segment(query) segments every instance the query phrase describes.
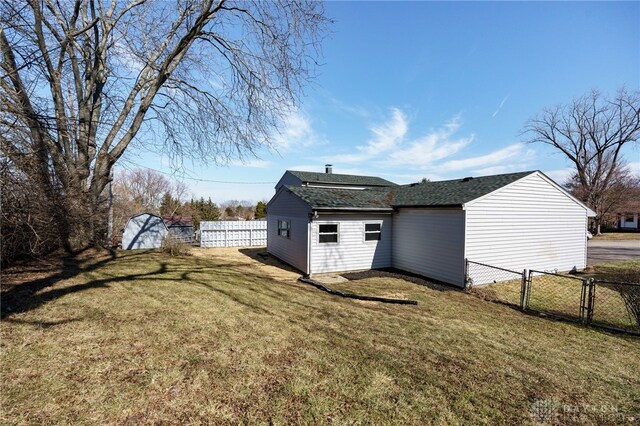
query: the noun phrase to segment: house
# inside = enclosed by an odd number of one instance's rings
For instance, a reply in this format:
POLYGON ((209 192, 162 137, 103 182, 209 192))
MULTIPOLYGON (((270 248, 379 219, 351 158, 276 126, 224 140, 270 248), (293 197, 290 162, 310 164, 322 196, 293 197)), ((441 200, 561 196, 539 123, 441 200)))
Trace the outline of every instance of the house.
POLYGON ((162 216, 162 220, 163 220, 168 229, 169 234, 174 236, 180 240, 186 243, 190 243, 194 242, 193 218, 190 216, 162 216))
POLYGON ((617 214, 617 226, 619 230, 624 231, 635 231, 640 230, 640 213, 636 212, 625 212, 617 214))
POLYGON ((165 223, 161 217, 150 213, 141 213, 130 218, 125 226, 122 238, 122 248, 127 250, 136 249, 147 249, 160 248, 165 237, 168 235, 169 231, 165 223))
POLYGON ((586 239, 587 217, 595 214, 540 171, 535 171, 405 185, 377 185, 381 181, 365 177, 332 174, 328 167, 325 174, 287 171, 276 187, 276 193, 267 206, 268 228, 267 251, 308 275, 390 267, 421 275, 461 287, 465 286, 465 259, 514 270, 530 269, 568 271, 586 267, 586 239))

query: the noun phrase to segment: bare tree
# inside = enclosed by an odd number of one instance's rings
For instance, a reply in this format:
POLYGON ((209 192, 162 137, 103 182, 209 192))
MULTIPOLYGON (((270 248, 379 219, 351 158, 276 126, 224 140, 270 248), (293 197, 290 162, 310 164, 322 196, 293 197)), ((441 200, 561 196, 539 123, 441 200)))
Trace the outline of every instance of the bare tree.
POLYGON ((253 154, 258 147, 269 145, 273 130, 294 107, 303 85, 312 77, 318 47, 327 21, 318 2, 307 0, 292 2, 208 0, 159 1, 141 0, 26 0, 22 2, 2 2, 0 9, 0 132, 2 155, 15 159, 23 155, 38 166, 22 169, 56 207, 52 212, 61 241, 67 249, 87 244, 98 239, 106 221, 99 213, 105 203, 104 190, 110 179, 111 169, 132 145, 161 150, 179 162, 185 155, 217 162, 253 154))
POLYGON ((593 91, 588 95, 575 99, 571 103, 546 109, 538 116, 531 119, 526 123, 523 133, 528 136, 528 142, 550 145, 561 152, 575 166, 575 174, 571 179, 571 186, 575 194, 596 212, 596 230, 599 234, 602 218, 615 204, 613 195, 620 186, 622 181, 628 176, 621 153, 625 145, 637 145, 640 139, 640 92, 630 92, 621 88, 613 98, 604 97, 598 91, 593 91))

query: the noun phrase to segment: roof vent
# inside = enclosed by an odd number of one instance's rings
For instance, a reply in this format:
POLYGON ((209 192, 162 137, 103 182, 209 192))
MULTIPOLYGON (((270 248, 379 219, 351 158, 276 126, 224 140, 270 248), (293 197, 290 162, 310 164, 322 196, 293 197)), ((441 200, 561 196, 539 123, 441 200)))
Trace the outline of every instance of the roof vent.
POLYGON ((462 182, 468 182, 472 180, 474 178, 472 177, 466 177, 462 179, 462 182))
POLYGON ((325 164, 325 173, 328 174, 332 174, 332 164, 325 164))

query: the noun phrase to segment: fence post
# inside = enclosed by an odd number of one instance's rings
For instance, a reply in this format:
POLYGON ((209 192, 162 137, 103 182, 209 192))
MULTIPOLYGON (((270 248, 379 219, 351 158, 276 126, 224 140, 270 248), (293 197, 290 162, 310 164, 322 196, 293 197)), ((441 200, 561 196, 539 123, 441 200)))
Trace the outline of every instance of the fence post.
POLYGON ((469 270, 469 263, 468 259, 465 258, 464 277, 464 281, 465 289, 469 289, 471 287, 470 283, 469 270))
POLYGON ((594 278, 589 278, 588 280, 589 290, 588 297, 587 312, 586 323, 589 324, 593 321, 593 317, 595 302, 596 294, 596 284, 594 278))
POLYGON ((532 279, 533 271, 529 270, 528 272, 526 290, 525 305, 527 309, 530 303, 530 299, 532 288, 532 279))
POLYGON ((527 281, 527 273, 528 273, 527 269, 524 269, 522 274, 521 287, 520 302, 520 306, 522 310, 527 310, 528 306, 527 294, 528 290, 527 281))
POLYGON ((581 294, 580 303, 580 323, 586 324, 589 295, 590 292, 588 288, 588 284, 589 280, 587 279, 583 279, 582 282, 581 294))

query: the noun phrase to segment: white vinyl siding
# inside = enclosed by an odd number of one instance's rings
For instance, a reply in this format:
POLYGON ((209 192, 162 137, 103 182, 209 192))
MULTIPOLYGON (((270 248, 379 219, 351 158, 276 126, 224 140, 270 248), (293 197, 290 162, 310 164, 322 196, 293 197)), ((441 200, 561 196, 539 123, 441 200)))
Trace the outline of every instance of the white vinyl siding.
POLYGON ((389 215, 322 215, 311 223, 310 237, 311 241, 311 273, 315 274, 320 273, 352 271, 387 267, 391 267, 391 253, 392 221, 389 215), (319 243, 319 226, 323 224, 338 224, 338 243, 319 243), (364 241, 365 223, 381 223, 381 239, 377 241, 364 241))
POLYGON ((307 274, 308 232, 309 215, 312 209, 301 200, 289 192, 286 188, 282 188, 269 203, 267 207, 267 252, 307 274), (278 235, 278 221, 287 221, 289 224, 289 238, 278 235))
POLYGON ((525 269, 569 271, 573 269, 583 269, 586 265, 586 240, 587 210, 539 174, 532 174, 482 198, 466 204, 466 256, 469 260, 519 271, 525 269))
POLYGON ((393 216, 393 223, 392 266, 405 271, 415 273, 461 287, 464 287, 464 212, 460 209, 401 209, 393 216))

